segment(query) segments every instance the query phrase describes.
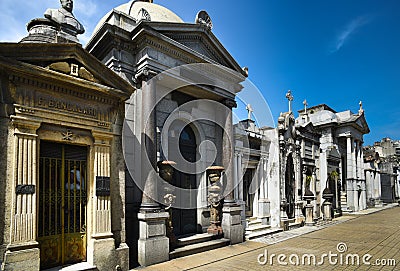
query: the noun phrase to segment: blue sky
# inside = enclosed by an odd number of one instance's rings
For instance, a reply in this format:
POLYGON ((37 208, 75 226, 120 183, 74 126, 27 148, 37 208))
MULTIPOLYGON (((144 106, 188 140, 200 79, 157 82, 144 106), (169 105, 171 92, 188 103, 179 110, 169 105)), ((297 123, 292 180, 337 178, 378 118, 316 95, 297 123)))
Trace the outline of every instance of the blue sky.
MULTIPOLYGON (((186 22, 193 22, 197 12, 202 9, 207 10, 213 21, 214 27, 213 32, 241 66, 249 67, 249 80, 262 92, 270 107, 275 123, 280 112, 287 111, 288 105, 285 96, 287 90, 291 89, 295 98, 293 105, 295 111, 303 108, 302 102, 306 98, 310 106, 325 103, 337 111, 348 110, 357 111, 361 99, 371 132, 364 137, 366 145, 387 136, 400 140, 400 110, 398 110, 400 82, 400 1, 395 0, 375 1, 367 0, 309 0, 305 1, 287 0, 230 1, 226 0, 155 0, 155 2, 172 10, 186 22)), ((27 34, 25 24, 31 19, 42 16, 47 7, 56 8, 60 5, 58 0, 41 0, 37 1, 15 0, 1 0, 0 29, 0 41, 18 41, 27 34)), ((114 7, 127 2, 123 0, 84 0, 75 0, 74 14, 84 25, 87 31, 80 39, 84 45, 100 18, 114 7)), ((253 112, 258 116, 264 112, 253 112)))

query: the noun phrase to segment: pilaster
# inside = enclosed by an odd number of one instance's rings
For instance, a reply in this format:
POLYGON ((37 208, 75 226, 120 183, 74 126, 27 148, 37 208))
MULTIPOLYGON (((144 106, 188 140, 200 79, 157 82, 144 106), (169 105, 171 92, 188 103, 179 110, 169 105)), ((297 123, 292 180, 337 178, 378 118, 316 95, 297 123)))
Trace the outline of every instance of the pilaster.
POLYGON ((37 224, 36 220, 37 214, 37 207, 36 200, 38 191, 38 187, 37 183, 38 173, 37 169, 38 165, 38 137, 36 131, 40 127, 40 123, 17 119, 13 120, 14 135, 12 165, 10 166, 14 169, 11 190, 11 215, 10 236, 2 267, 2 270, 40 270, 40 253, 36 239, 37 233, 37 224))

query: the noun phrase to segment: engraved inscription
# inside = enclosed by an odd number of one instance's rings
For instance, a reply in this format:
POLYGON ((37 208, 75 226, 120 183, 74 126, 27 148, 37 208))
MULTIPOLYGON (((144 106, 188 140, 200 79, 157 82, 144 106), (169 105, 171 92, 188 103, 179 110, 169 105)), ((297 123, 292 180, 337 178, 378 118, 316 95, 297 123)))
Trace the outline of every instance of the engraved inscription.
POLYGON ((35 192, 35 185, 17 185, 16 188, 16 194, 34 194, 35 192))
POLYGON ((52 99, 48 99, 43 97, 39 97, 36 101, 37 106, 43 107, 46 108, 63 110, 65 111, 77 113, 89 116, 96 117, 97 115, 97 110, 94 108, 71 103, 67 101, 52 99))
POLYGON ((100 176, 96 176, 96 196, 110 196, 110 177, 100 176))

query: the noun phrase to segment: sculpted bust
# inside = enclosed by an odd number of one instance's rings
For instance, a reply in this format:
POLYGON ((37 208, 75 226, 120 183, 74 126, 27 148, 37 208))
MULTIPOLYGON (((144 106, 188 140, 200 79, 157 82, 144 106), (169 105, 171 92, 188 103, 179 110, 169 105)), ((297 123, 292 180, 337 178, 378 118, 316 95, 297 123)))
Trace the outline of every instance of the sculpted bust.
POLYGON ((47 9, 44 15, 46 18, 54 22, 60 26, 62 31, 64 31, 71 35, 75 36, 75 38, 77 34, 82 34, 86 31, 83 26, 75 17, 72 13, 73 7, 73 0, 60 0, 61 8, 57 9, 47 9))

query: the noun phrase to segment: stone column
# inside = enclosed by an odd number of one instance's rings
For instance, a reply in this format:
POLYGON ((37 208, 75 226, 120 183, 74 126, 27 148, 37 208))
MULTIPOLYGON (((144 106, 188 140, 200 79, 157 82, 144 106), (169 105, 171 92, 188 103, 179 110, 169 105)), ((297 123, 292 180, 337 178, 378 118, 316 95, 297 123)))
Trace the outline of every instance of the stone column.
MULTIPOLYGON (((374 189, 372 175, 373 174, 371 170, 369 169, 365 171, 365 175, 366 191, 367 203, 368 205, 372 202, 369 201, 369 199, 373 198, 373 193, 374 189)), ((370 206, 368 207, 372 207, 374 206, 370 206)))
POLYGON ((358 185, 356 181, 353 181, 353 195, 354 195, 353 197, 354 211, 359 211, 359 201, 358 192, 359 194, 358 189, 358 185))
POLYGON ((111 200, 110 193, 107 195, 98 195, 97 192, 99 183, 97 181, 101 178, 110 178, 110 142, 112 138, 106 137, 102 135, 93 133, 95 139, 94 148, 94 181, 95 187, 93 195, 92 193, 93 203, 93 230, 92 237, 96 239, 100 239, 112 237, 111 228, 111 200))
POLYGON ((238 155, 239 155, 236 151, 234 154, 234 169, 233 173, 234 185, 235 186, 234 191, 234 198, 236 201, 239 200, 239 185, 238 168, 238 155))
POLYGON ((352 137, 351 145, 352 143, 352 162, 353 178, 356 179, 357 179, 357 166, 356 149, 355 141, 352 137))
POLYGON ((280 180, 280 225, 284 230, 288 230, 288 224, 289 226, 288 217, 286 211, 287 202, 285 194, 285 177, 284 175, 286 164, 284 153, 285 147, 285 142, 283 136, 284 135, 280 135, 279 144, 279 162, 280 172, 279 176, 280 180))
POLYGON ((264 226, 269 224, 270 216, 270 202, 268 198, 268 191, 267 174, 266 169, 267 163, 267 159, 266 157, 262 157, 260 158, 259 167, 259 176, 261 184, 260 187, 260 198, 258 202, 258 216, 264 226))
POLYGON ((361 189, 360 206, 360 210, 363 210, 367 208, 367 200, 366 185, 365 181, 362 181, 361 184, 361 189))
POLYGON ((227 113, 224 130, 222 147, 223 151, 222 157, 223 162, 223 166, 225 169, 224 179, 225 183, 225 197, 223 210, 222 227, 225 238, 230 240, 232 245, 243 242, 244 234, 244 230, 241 221, 242 208, 238 205, 234 199, 233 163, 233 148, 234 146, 233 137, 232 108, 237 106, 234 100, 227 99, 223 102, 229 109, 225 111, 227 113))
POLYGON ((245 206, 245 202, 243 196, 243 188, 244 190, 243 183, 243 178, 244 174, 243 172, 242 161, 243 153, 238 153, 237 158, 237 165, 238 169, 237 173, 238 179, 238 195, 237 202, 239 205, 242 211, 241 212, 241 223, 243 226, 244 229, 246 226, 245 206))
POLYGON ((347 179, 352 179, 354 178, 353 173, 353 168, 352 151, 353 153, 352 139, 349 135, 347 138, 346 160, 347 164, 346 169, 347 170, 346 175, 347 179))
POLYGON ((36 239, 37 235, 37 208, 36 199, 39 191, 37 178, 38 174, 38 147, 37 149, 38 141, 36 131, 39 127, 41 123, 33 123, 22 120, 14 120, 14 132, 13 152, 14 157, 9 158, 14 163, 9 165, 14 171, 13 178, 10 182, 10 197, 11 203, 10 238, 8 241, 7 250, 4 256, 4 262, 1 270, 24 270, 31 271, 40 269, 40 253, 36 239))
POLYGON ((162 211, 160 204, 156 201, 157 197, 157 186, 156 181, 158 177, 156 170, 157 164, 156 141, 156 93, 156 82, 151 80, 147 82, 143 81, 142 86, 142 108, 141 125, 142 129, 141 134, 141 181, 144 188, 140 210, 138 214, 139 226, 138 255, 138 261, 141 266, 146 266, 162 262, 169 260, 169 240, 166 236, 166 221, 169 216, 168 212, 162 211))
POLYGON ((93 167, 93 177, 91 187, 93 188, 89 197, 90 197, 88 204, 90 205, 88 215, 89 216, 88 223, 92 227, 88 227, 87 260, 87 262, 100 268, 112 268, 114 261, 105 261, 106 258, 115 255, 115 241, 111 227, 111 144, 114 136, 102 132, 92 131, 94 142, 92 151, 94 160, 93 167))
POLYGON ((360 168, 360 179, 365 180, 364 164, 363 149, 363 142, 361 141, 359 141, 359 150, 360 164, 359 162, 360 168))
POLYGON ((347 207, 349 211, 353 211, 355 210, 354 203, 354 182, 353 161, 353 148, 354 150, 353 141, 350 135, 347 138, 346 160, 347 163, 346 168, 346 180, 347 184, 346 185, 346 189, 347 207))

